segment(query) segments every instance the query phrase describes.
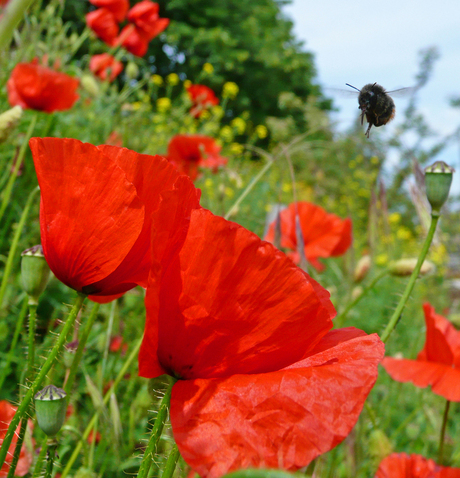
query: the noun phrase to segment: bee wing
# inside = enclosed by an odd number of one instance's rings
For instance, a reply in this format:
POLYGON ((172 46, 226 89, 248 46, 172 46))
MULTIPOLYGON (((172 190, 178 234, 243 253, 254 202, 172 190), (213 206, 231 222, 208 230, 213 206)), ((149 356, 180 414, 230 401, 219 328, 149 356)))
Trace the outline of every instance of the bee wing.
POLYGON ((417 89, 416 85, 413 87, 409 87, 401 88, 389 91, 386 91, 387 94, 389 94, 393 97, 404 97, 412 95, 417 89))
POLYGON ((352 90, 340 88, 330 87, 323 88, 332 95, 335 94, 342 97, 355 98, 359 95, 359 91, 352 90))

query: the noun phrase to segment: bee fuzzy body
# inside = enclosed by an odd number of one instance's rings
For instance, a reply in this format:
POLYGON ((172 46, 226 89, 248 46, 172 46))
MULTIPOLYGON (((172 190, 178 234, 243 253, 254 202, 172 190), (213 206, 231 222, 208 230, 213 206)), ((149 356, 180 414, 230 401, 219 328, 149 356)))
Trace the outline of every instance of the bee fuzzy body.
POLYGON ((359 92, 358 101, 361 112, 361 123, 362 125, 365 116, 368 123, 368 127, 365 134, 369 138, 370 130, 372 126, 378 127, 386 124, 394 118, 395 114, 395 105, 393 100, 381 85, 375 83, 371 83, 364 86, 359 92))

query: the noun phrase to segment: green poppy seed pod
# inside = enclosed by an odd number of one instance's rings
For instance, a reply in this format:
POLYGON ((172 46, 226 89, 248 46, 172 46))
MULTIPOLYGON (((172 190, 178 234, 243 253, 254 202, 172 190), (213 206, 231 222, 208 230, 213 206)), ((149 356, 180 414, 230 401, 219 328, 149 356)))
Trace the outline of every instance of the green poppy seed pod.
POLYGON ((45 434, 50 437, 54 437, 60 430, 65 420, 67 405, 66 394, 64 390, 56 387, 53 385, 48 385, 35 395, 35 406, 38 425, 45 434))
POLYGON ((43 249, 41 245, 37 245, 24 251, 23 250, 21 264, 21 280, 23 288, 29 297, 29 304, 38 304, 39 297, 45 289, 50 276, 50 270, 43 253, 43 249))
POLYGON ((0 114, 0 144, 3 143, 14 129, 19 121, 22 115, 23 110, 20 106, 16 106, 0 114))
POLYGON ((81 84, 85 91, 87 91, 91 96, 95 97, 99 95, 100 91, 99 85, 95 79, 92 75, 84 74, 81 78, 81 84))
POLYGON ((138 77, 139 73, 139 68, 136 63, 135 63, 131 61, 127 64, 125 71, 126 77, 131 80, 135 79, 138 77))
POLYGON ((426 194, 434 213, 438 213, 448 197, 452 180, 454 169, 442 161, 438 161, 425 169, 425 178, 426 194))
MULTIPOLYGON (((388 266, 388 270, 392 275, 402 277, 406 276, 410 276, 414 270, 417 263, 417 258, 409 258, 407 259, 402 259, 395 261, 390 262, 388 266)), ((424 275, 432 272, 435 268, 434 264, 431 261, 425 260, 422 265, 420 271, 420 275, 424 275)))

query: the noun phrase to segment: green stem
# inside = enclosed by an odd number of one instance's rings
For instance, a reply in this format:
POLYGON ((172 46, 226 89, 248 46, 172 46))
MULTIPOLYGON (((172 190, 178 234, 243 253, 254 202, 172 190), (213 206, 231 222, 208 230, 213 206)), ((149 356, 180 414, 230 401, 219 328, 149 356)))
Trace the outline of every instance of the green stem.
POLYGON ((172 390, 173 385, 176 381, 176 379, 171 378, 170 383, 161 401, 159 409, 151 431, 151 436, 143 457, 138 473, 137 478, 147 478, 151 465, 154 461, 157 448, 168 413, 172 390))
POLYGON ((54 460, 56 455, 57 445, 57 444, 54 440, 53 443, 49 444, 48 446, 47 461, 47 465, 45 474, 44 478, 51 478, 54 465, 54 460))
POLYGON ((440 436, 439 446, 438 459, 438 464, 442 466, 443 459, 444 445, 445 433, 446 429, 449 410, 451 402, 448 399, 446 402, 441 429, 440 436))
POLYGON ((43 462, 44 459, 48 449, 47 438, 44 440, 42 440, 42 446, 35 465, 33 474, 33 478, 39 478, 41 475, 42 468, 43 462))
POLYGON ((348 303, 344 310, 334 319, 334 323, 336 327, 340 327, 348 314, 375 286, 382 278, 388 274, 388 270, 384 270, 373 279, 363 290, 361 294, 352 301, 348 303))
POLYGON ((35 354, 35 340, 36 320, 36 316, 37 304, 29 304, 29 324, 28 347, 28 379, 32 380, 34 372, 35 354))
POLYGON ((66 320, 63 328, 56 343, 42 366, 40 371, 30 387, 11 421, 0 449, 0 470, 4 462, 17 427, 20 421, 28 409, 33 396, 37 393, 42 383, 58 356, 77 317, 77 315, 87 295, 78 293, 77 298, 66 320))
POLYGON ((241 203, 250 192, 260 179, 270 168, 274 164, 275 160, 271 159, 273 160, 268 160, 266 164, 252 180, 246 188, 231 207, 224 217, 225 219, 229 219, 234 213, 238 208, 241 203))
MULTIPOLYGON (((95 424, 97 419, 102 411, 102 407, 99 407, 86 428, 81 438, 75 447, 73 452, 66 466, 61 475, 61 478, 66 478, 71 468, 95 424)), ((120 382, 124 377, 132 363, 137 357, 142 341, 141 337, 132 351, 121 369, 112 385, 106 393, 103 399, 103 405, 107 405, 112 395, 120 382)))
POLYGON ((2 281, 0 287, 0 309, 2 308, 3 300, 6 288, 10 274, 12 269, 13 263, 21 234, 27 218, 29 211, 36 194, 38 193, 39 189, 37 186, 30 194, 27 200, 26 204, 19 222, 14 234, 7 260, 5 266, 2 281))
POLYGON ((6 51, 6 50, 13 35, 14 30, 18 25, 27 10, 34 0, 10 0, 0 21, 0 52, 6 51))
POLYGON ((2 389, 4 381, 7 376, 9 372, 9 366, 14 355, 17 342, 21 333, 24 321, 28 307, 28 297, 26 297, 23 302, 23 304, 16 323, 16 327, 9 351, 6 359, 6 363, 1 367, 0 374, 0 390, 2 389))
POLYGON ((93 307, 90 315, 83 330, 79 339, 78 345, 70 370, 64 389, 69 397, 71 395, 73 386, 78 368, 90 333, 98 312, 100 305, 101 304, 95 303, 93 307))
POLYGON ((172 477, 178 460, 180 455, 178 448, 176 444, 175 443, 169 455, 163 471, 162 477, 160 478, 170 478, 172 477))
POLYGON ((37 111, 33 116, 24 140, 21 145, 14 167, 13 171, 11 173, 6 186, 2 194, 2 202, 0 208, 0 220, 1 220, 8 205, 16 178, 28 147, 28 143, 33 133, 37 121, 38 115, 37 111))
POLYGON ((28 417, 24 416, 22 419, 18 438, 16 444, 13 456, 8 473, 7 478, 14 478, 15 472, 20 456, 20 454, 25 435, 26 430, 28 422, 28 417))
POLYGON ((399 321, 406 303, 408 300, 418 277, 420 270, 425 259, 434 236, 437 224, 440 216, 439 213, 432 212, 431 217, 431 224, 426 238, 421 250, 416 266, 410 277, 409 281, 403 294, 390 320, 381 337, 382 342, 386 342, 399 321))

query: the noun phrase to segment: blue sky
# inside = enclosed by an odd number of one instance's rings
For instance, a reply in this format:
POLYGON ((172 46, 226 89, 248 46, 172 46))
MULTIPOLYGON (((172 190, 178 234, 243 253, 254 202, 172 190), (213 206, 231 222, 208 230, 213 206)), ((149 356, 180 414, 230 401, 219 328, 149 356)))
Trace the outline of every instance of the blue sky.
MULTIPOLYGON (((433 129, 444 134, 452 133, 460 125, 460 109, 449 108, 448 99, 453 96, 460 96, 460 2, 456 0, 421 0, 415 1, 399 0, 387 0, 383 3, 370 0, 324 0, 317 2, 306 0, 293 0, 292 4, 284 8, 284 13, 294 21, 296 38, 305 41, 305 49, 314 53, 319 82, 324 87, 346 88, 345 83, 349 83, 359 88, 370 82, 377 82, 389 90, 413 85, 418 71, 419 50, 436 45, 441 56, 436 63, 431 81, 419 93, 419 108, 433 129)), ((357 99, 350 99, 332 95, 336 106, 340 108, 340 112, 332 117, 340 131, 350 126, 359 113, 357 107, 357 99)), ((436 159, 442 159, 458 169, 456 181, 460 185, 460 144, 452 145, 436 159)), ((394 124, 398 122, 398 112, 405 108, 407 100, 395 98, 397 112, 394 124)), ((385 134, 384 128, 389 128, 392 124, 373 130, 371 134, 385 134)))

